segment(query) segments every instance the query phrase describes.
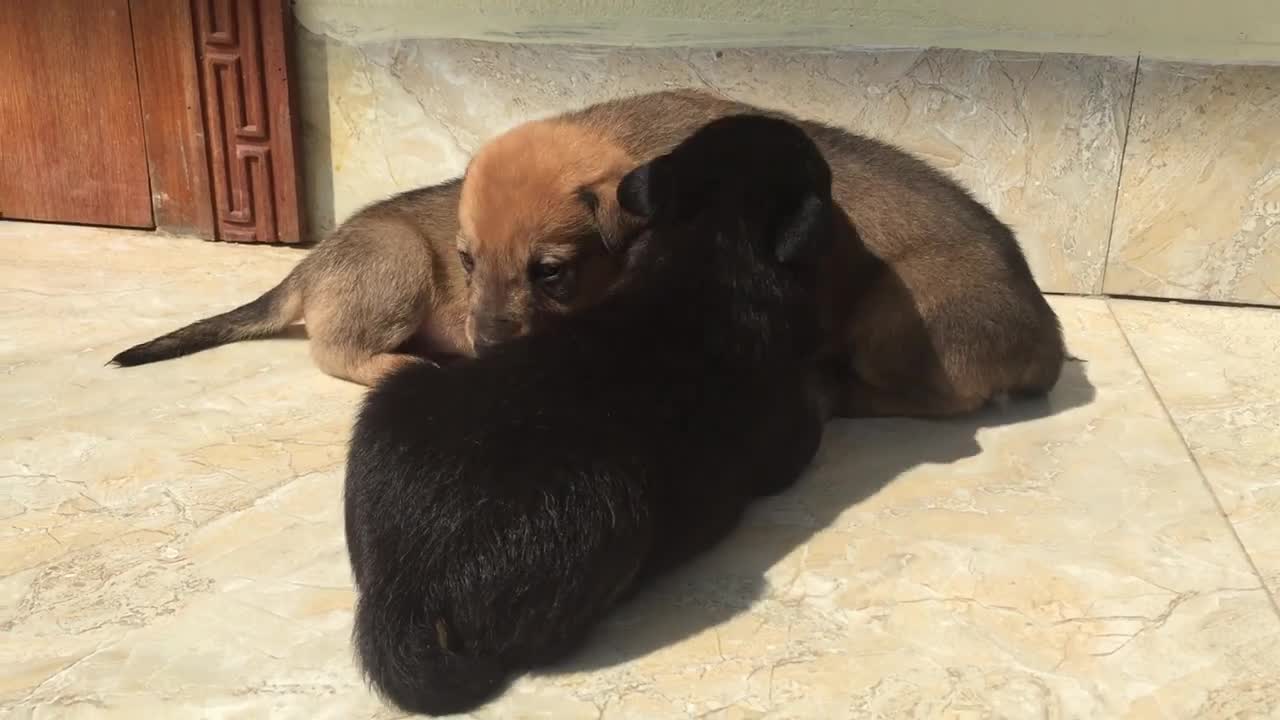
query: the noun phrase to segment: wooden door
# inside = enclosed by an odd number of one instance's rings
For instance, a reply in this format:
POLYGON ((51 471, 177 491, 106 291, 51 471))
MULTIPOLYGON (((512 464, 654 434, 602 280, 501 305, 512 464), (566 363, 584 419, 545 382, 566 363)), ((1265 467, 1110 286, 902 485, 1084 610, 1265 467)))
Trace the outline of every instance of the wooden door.
POLYGON ((0 9, 0 217, 143 228, 154 224, 128 0, 4 0, 0 9))
POLYGON ((0 218, 145 228, 240 242, 296 243, 304 240, 297 147, 298 122, 290 79, 291 16, 289 0, 0 0, 0 218))

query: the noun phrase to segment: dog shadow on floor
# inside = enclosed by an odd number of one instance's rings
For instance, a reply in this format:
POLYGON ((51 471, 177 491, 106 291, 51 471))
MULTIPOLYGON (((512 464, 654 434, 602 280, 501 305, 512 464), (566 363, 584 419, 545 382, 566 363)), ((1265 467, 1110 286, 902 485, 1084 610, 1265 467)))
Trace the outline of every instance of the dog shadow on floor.
POLYGON ((810 470, 791 488, 778 496, 759 501, 752 511, 801 507, 808 518, 803 524, 774 525, 764 543, 751 539, 751 553, 734 544, 748 540, 750 532, 736 531, 710 552, 647 587, 613 613, 574 656, 562 664, 537 671, 534 675, 552 675, 601 669, 635 659, 688 638, 746 611, 768 589, 764 574, 781 559, 835 521, 841 513, 878 492, 903 473, 922 464, 948 464, 979 454, 982 449, 976 436, 981 429, 1011 425, 1047 417, 1089 404, 1096 395, 1081 361, 1067 362, 1060 381, 1049 397, 1014 401, 1002 407, 992 407, 966 418, 941 421, 905 420, 836 420, 828 425, 822 446, 810 470))

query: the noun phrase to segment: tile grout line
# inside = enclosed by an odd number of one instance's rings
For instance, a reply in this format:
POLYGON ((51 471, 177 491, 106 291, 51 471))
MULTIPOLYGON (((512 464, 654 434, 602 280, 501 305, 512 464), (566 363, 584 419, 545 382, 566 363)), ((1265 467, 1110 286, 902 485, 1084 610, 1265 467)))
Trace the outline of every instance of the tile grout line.
POLYGON ((1102 261, 1102 272, 1098 282, 1096 293, 1105 295, 1105 281, 1107 272, 1118 213, 1127 149, 1133 123, 1137 87, 1141 68, 1142 57, 1140 53, 1136 58, 1131 85, 1130 99, 1121 146, 1121 152, 1113 201, 1113 206, 1108 229, 1108 235, 1102 261))
POLYGON ((1260 584, 1260 588, 1267 598, 1276 616, 1280 619, 1280 603, 1269 588, 1265 577, 1258 567, 1242 540, 1202 467, 1198 458, 1191 448, 1187 439, 1173 417, 1163 397, 1158 391, 1136 349, 1115 312, 1110 298, 1105 298, 1104 302, 1128 349, 1139 366, 1146 384, 1156 399, 1168 423, 1178 438, 1187 456, 1191 461, 1205 488, 1208 492, 1235 542, 1260 584))

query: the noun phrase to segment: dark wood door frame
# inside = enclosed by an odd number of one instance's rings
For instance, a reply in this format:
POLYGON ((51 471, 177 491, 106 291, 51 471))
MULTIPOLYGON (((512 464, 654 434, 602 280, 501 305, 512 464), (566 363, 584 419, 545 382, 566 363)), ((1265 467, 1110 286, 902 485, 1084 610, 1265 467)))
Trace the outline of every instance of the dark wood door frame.
POLYGON ((130 0, 130 9, 155 224, 161 230, 210 238, 216 237, 202 109, 197 73, 191 7, 188 3, 174 0, 130 0))
POLYGON ((297 243, 304 239, 297 154, 298 121, 291 83, 291 14, 286 0, 129 0, 156 229, 236 242, 297 243))

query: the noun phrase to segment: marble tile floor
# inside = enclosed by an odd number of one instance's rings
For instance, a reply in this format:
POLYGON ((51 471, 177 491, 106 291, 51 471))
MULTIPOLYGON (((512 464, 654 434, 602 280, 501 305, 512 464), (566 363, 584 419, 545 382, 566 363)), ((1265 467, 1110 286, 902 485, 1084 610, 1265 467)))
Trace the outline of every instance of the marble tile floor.
MULTIPOLYGON (((522 679, 476 718, 1280 718, 1280 422, 1280 311, 1055 296, 1075 361, 1051 397, 952 422, 845 421, 832 424, 819 458, 795 489, 755 507, 738 532, 718 549, 616 612, 582 654, 554 672, 522 679)), ((340 496, 344 440, 361 391, 314 369, 301 336, 236 345, 132 371, 103 367, 115 350, 240 302, 273 285, 303 255, 297 250, 224 245, 135 233, 0 222, 0 655, 0 718, 398 718, 364 688, 349 650, 352 593, 344 548, 340 496)))

